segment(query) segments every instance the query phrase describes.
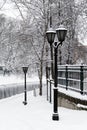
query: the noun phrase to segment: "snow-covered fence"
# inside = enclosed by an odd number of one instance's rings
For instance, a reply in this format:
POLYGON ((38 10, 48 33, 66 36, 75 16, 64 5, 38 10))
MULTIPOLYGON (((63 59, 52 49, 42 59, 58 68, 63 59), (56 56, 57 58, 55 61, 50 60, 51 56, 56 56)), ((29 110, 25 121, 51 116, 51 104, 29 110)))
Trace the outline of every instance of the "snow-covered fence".
MULTIPOLYGON (((79 92, 82 94, 87 94, 87 66, 83 66, 82 64, 82 66, 74 65, 59 65, 58 68, 58 87, 61 87, 66 89, 67 90, 69 89, 74 91, 79 92)), ((48 83, 47 88, 48 89, 49 87, 49 89, 51 88, 51 84, 53 84, 53 82, 54 81, 50 80, 50 74, 47 80, 47 85, 48 83)), ((47 90, 47 94, 49 93, 51 92, 48 90, 47 90)), ((48 98, 50 94, 46 96, 48 97, 46 98, 48 98)))
MULTIPOLYGON (((14 84, 2 85, 0 87, 0 99, 12 96, 18 94, 25 92, 24 91, 24 85, 22 84, 16 83, 18 84, 14 84)), ((34 90, 39 88, 39 83, 27 83, 27 91, 32 91, 30 90, 36 91, 34 90)), ((43 86, 45 85, 47 84, 43 84, 43 86)))
POLYGON ((63 66, 65 65, 61 65, 59 66, 58 67, 58 83, 60 87, 63 87, 67 89, 65 90, 69 89, 79 92, 82 94, 85 93, 87 93, 87 80, 84 79, 87 79, 87 66, 83 66, 71 65, 67 65, 63 66))

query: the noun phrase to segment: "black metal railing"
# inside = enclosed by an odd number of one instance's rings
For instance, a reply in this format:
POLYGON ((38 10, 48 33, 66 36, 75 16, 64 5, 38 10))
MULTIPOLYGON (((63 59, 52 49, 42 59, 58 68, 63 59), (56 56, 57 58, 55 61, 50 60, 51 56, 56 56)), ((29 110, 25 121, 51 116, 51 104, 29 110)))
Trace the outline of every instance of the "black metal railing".
POLYGON ((74 91, 80 92, 81 94, 86 93, 87 93, 87 66, 75 66, 77 65, 74 66, 68 65, 64 66, 62 65, 58 67, 58 83, 60 87, 63 87, 67 89, 65 90, 70 89, 74 91))
MULTIPOLYGON (((87 94, 87 66, 81 65, 82 66, 74 65, 59 65, 58 68, 58 87, 61 87, 66 89, 67 91, 68 89, 71 90, 78 92, 82 94, 87 94)), ((47 98, 48 98, 50 99, 50 103, 51 101, 52 100, 50 96, 51 96, 52 92, 51 91, 51 95, 50 92, 52 88, 52 84, 54 83, 52 79, 50 79, 50 74, 47 79, 47 98)))

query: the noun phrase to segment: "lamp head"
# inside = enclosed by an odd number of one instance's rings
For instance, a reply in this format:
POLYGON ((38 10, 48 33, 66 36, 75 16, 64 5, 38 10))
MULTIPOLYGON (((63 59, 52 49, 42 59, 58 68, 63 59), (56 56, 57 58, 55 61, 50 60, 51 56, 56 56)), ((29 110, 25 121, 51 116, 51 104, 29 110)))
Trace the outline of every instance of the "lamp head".
POLYGON ((59 41, 62 43, 65 39, 65 37, 67 33, 67 29, 63 27, 65 26, 61 25, 60 25, 58 29, 56 29, 56 33, 59 41))
POLYGON ((50 44, 51 46, 54 41, 56 32, 57 31, 54 31, 51 27, 46 33, 47 39, 50 44))
POLYGON ((28 69, 28 67, 22 67, 24 73, 27 73, 28 69))

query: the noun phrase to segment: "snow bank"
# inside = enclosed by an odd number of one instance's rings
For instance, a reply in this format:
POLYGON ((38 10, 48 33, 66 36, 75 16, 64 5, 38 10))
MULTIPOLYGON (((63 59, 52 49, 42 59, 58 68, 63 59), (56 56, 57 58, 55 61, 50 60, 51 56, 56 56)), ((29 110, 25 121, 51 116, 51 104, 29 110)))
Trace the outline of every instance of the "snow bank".
POLYGON ((69 90, 64 89, 62 88, 58 88, 59 91, 66 94, 67 95, 71 96, 75 98, 77 98, 83 100, 87 100, 87 95, 81 95, 80 93, 69 90))

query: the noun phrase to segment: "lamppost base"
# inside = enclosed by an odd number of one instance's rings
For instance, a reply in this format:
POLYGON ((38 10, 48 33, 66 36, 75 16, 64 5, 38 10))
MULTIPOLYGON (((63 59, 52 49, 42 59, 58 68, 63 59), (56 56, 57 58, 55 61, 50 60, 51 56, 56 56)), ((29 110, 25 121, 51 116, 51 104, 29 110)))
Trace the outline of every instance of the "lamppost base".
POLYGON ((52 118, 52 120, 56 120, 54 121, 59 120, 59 116, 58 113, 53 113, 52 118))
POLYGON ((27 105, 27 102, 25 101, 22 102, 24 103, 22 104, 27 105))

